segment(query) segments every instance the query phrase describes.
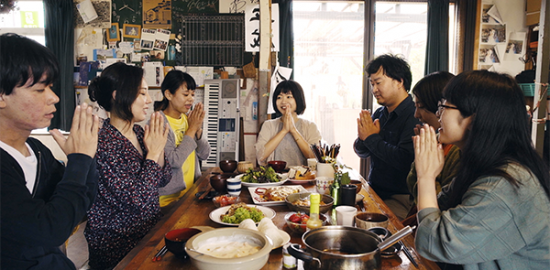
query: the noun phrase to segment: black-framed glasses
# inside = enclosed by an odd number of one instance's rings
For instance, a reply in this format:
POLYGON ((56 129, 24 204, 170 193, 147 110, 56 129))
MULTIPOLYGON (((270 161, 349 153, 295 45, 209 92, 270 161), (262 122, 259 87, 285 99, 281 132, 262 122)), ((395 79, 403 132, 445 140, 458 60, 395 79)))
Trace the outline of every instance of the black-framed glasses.
POLYGON ((458 110, 459 108, 455 106, 451 106, 443 104, 443 102, 442 101, 438 101, 438 112, 437 110, 438 115, 442 115, 441 114, 444 108, 445 109, 456 109, 458 110))

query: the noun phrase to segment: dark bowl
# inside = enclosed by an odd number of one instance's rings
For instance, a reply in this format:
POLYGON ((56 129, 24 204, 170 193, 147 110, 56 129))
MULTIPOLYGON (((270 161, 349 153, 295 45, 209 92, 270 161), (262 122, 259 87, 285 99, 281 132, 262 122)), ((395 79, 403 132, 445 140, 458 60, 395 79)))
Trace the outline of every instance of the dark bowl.
MULTIPOLYGON (((401 243, 399 242, 398 242, 383 251, 381 251, 381 256, 384 257, 391 257, 396 255, 403 247, 401 243)), ((389 237, 393 234, 386 229, 387 228, 379 227, 372 227, 374 228, 369 228, 368 231, 372 232, 378 235, 382 242, 385 238, 389 237)))
MULTIPOLYGON (((285 201, 288 207, 292 210, 299 212, 304 212, 309 215, 310 209, 310 205, 306 206, 298 205, 294 204, 299 200, 304 199, 310 196, 311 192, 305 192, 301 193, 297 193, 291 194, 286 197, 285 201)), ((321 200, 325 203, 324 205, 320 205, 319 208, 320 213, 324 213, 329 211, 332 208, 334 200, 331 196, 324 194, 321 195, 321 200)))
POLYGON ((285 161, 269 161, 268 164, 268 166, 273 168, 276 171, 274 172, 280 173, 284 172, 284 171, 286 167, 287 162, 285 161))
POLYGON ((219 166, 221 170, 225 173, 233 173, 237 168, 238 162, 234 160, 223 160, 219 162, 219 166))
POLYGON ((230 178, 228 175, 221 174, 217 174, 210 177, 210 185, 219 193, 223 194, 227 193, 226 182, 227 179, 230 178))
POLYGON ((390 233, 386 228, 380 227, 373 227, 368 229, 368 231, 370 231, 374 233, 379 236, 381 240, 384 240, 390 233))
POLYGON ((357 186, 356 193, 359 193, 362 188, 362 182, 359 180, 350 180, 350 184, 356 185, 357 186))
POLYGON ((177 257, 183 258, 187 258, 187 254, 184 248, 187 241, 193 236, 201 232, 200 230, 191 228, 184 228, 182 229, 177 229, 170 231, 165 234, 165 243, 167 250, 173 253, 177 257))

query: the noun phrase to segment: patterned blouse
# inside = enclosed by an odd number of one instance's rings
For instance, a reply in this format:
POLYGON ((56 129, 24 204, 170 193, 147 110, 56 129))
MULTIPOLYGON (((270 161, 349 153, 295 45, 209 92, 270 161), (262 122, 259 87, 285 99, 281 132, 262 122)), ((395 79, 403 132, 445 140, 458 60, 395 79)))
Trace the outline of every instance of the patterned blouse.
POLYGON ((159 164, 149 159, 145 159, 146 149, 143 142, 144 130, 140 125, 134 125, 133 129, 136 134, 144 155, 142 156, 128 139, 121 134, 115 127, 110 124, 110 119, 106 119, 99 133, 99 142, 97 152, 97 167, 100 176, 98 194, 94 203, 88 213, 88 221, 84 232, 89 248, 89 266, 94 269, 102 269, 115 266, 148 232, 161 217, 158 188, 165 186, 171 180, 171 168, 165 157, 165 165, 162 169, 159 164))

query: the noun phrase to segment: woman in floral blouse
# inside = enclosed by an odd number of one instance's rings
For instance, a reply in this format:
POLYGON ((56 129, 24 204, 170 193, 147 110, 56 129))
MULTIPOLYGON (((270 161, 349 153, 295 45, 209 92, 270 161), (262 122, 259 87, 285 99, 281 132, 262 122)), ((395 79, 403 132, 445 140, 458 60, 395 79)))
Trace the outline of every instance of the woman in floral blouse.
POLYGON ((89 254, 89 266, 93 269, 111 269, 142 239, 161 217, 158 189, 166 185, 171 179, 171 168, 164 155, 164 148, 167 139, 168 127, 164 125, 163 117, 156 113, 152 115, 149 125, 144 128, 134 123, 145 120, 148 108, 152 101, 148 93, 147 84, 143 78, 143 69, 121 63, 116 63, 106 68, 101 75, 93 80, 89 87, 90 100, 95 101, 111 115, 105 120, 99 132, 99 141, 97 155, 97 166, 100 175, 98 197, 88 213, 88 222, 84 233, 88 242, 89 254))

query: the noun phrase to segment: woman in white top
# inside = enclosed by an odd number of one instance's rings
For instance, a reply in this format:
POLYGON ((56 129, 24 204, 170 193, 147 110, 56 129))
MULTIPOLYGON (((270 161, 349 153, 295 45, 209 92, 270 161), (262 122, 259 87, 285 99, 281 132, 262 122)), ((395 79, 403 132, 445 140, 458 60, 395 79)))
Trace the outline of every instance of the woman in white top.
POLYGON ((322 137, 315 123, 297 117, 305 111, 306 107, 304 95, 302 87, 296 81, 284 81, 278 84, 273 94, 273 107, 276 112, 282 116, 272 120, 265 121, 260 131, 256 145, 256 154, 259 165, 265 166, 269 160, 282 160, 287 162, 287 166, 307 165, 307 159, 315 157, 310 147, 311 144, 318 143, 322 137))

